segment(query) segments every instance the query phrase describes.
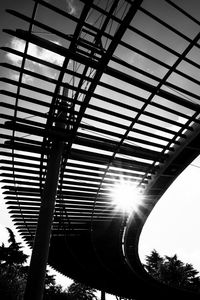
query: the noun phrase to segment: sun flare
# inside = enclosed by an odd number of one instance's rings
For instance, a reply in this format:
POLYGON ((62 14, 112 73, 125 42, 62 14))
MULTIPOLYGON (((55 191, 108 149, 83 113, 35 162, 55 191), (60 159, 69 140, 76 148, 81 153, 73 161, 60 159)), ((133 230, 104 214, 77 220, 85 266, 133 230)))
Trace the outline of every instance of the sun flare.
POLYGON ((135 184, 129 181, 124 180, 120 180, 119 182, 115 184, 111 191, 111 196, 113 203, 116 207, 116 208, 121 210, 126 213, 131 213, 132 211, 136 211, 138 210, 138 206, 141 199, 141 197, 137 188, 135 184))

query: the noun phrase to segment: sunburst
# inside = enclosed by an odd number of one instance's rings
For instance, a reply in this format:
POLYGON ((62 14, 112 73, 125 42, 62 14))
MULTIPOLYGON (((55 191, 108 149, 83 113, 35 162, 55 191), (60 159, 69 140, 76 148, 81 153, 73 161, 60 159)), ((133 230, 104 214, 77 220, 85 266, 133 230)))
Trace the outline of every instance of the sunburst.
POLYGON ((139 207, 141 203, 142 199, 140 192, 135 183, 132 182, 128 180, 122 179, 120 179, 117 183, 116 182, 110 192, 111 198, 113 203, 117 210, 121 210, 125 213, 127 213, 138 212, 139 207))

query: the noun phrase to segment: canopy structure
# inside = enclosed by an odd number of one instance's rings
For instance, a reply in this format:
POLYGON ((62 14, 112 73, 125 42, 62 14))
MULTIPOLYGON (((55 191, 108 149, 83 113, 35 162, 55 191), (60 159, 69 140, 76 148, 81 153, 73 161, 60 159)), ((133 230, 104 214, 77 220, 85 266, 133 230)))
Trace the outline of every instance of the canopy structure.
POLYGON ((10 46, 0 48, 5 52, 6 61, 0 64, 6 75, 1 78, 1 97, 0 106, 1 132, 1 174, 5 199, 15 225, 27 243, 32 247, 40 208, 41 199, 46 179, 48 162, 55 140, 63 145, 62 151, 49 257, 49 264, 67 276, 109 293, 129 298, 144 299, 148 296, 157 299, 197 299, 197 295, 184 291, 173 289, 154 281, 144 270, 138 256, 138 241, 144 223, 154 206, 175 179, 200 152, 200 131, 199 30, 200 23, 191 12, 186 11, 184 3, 167 0, 154 1, 144 0, 84 0, 71 2, 57 1, 37 0, 30 2, 34 9, 26 14, 11 10, 7 12, 17 18, 20 28, 3 30, 10 36, 10 46), (127 213, 114 204, 111 193, 112 189, 123 181, 130 184, 137 189, 140 199, 137 209, 127 213))

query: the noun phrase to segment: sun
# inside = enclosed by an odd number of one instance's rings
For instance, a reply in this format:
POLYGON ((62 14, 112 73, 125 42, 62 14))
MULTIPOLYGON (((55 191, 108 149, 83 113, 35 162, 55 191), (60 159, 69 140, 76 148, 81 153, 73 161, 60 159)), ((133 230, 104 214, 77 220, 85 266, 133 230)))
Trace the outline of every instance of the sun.
POLYGON ((121 210, 125 213, 130 213, 138 210, 139 204, 141 200, 141 196, 136 186, 133 182, 126 180, 121 179, 119 182, 115 183, 114 187, 111 190, 111 195, 112 201, 116 208, 121 210))

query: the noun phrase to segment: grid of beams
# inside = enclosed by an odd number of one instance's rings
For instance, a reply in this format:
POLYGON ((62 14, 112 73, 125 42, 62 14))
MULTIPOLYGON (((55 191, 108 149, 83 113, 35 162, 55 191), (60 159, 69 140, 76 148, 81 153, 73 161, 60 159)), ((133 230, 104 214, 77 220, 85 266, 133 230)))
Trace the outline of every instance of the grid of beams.
MULTIPOLYGON (((113 206, 110 195, 110 189, 123 178, 136 184, 149 207, 153 206, 174 179, 198 152, 197 147, 190 145, 199 132, 199 99, 199 70, 200 66, 197 53, 200 47, 198 35, 180 32, 178 20, 172 27, 164 18, 163 13, 159 14, 153 11, 147 1, 134 0, 102 1, 77 1, 78 7, 76 14, 68 13, 59 2, 58 6, 43 0, 39 0, 31 17, 12 10, 7 11, 24 23, 21 30, 3 30, 24 47, 23 52, 15 47, 1 47, 8 57, 17 57, 17 64, 6 62, 0 64, 7 74, 13 74, 1 78, 2 85, 0 106, 1 130, 1 172, 5 198, 15 225, 31 246, 36 228, 41 196, 45 180, 48 156, 53 138, 65 141, 65 147, 57 194, 53 232, 54 236, 81 236, 93 230, 95 224, 106 224, 112 220, 123 221, 125 215, 113 206), (66 128, 58 130, 55 125, 60 110, 65 112, 66 128), (190 159, 177 161, 178 154, 185 149, 193 149, 190 159), (157 31, 167 35, 166 40, 156 35, 157 31), (153 25, 159 29, 154 32, 148 29, 153 25), (174 48, 169 42, 174 39, 174 48), (44 19, 44 14, 50 17, 44 19)), ((198 26, 199 22, 170 1, 163 1, 160 6, 169 8, 182 16, 194 26, 198 26)))

